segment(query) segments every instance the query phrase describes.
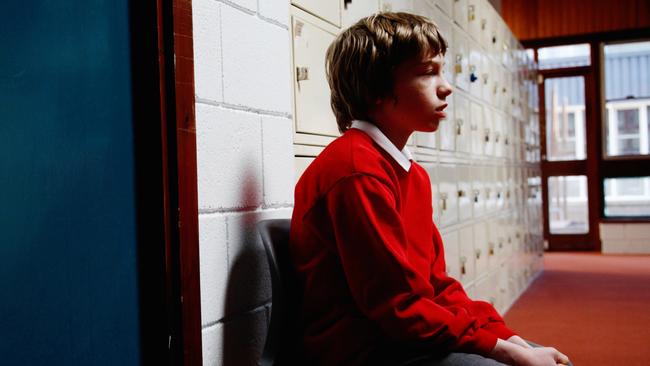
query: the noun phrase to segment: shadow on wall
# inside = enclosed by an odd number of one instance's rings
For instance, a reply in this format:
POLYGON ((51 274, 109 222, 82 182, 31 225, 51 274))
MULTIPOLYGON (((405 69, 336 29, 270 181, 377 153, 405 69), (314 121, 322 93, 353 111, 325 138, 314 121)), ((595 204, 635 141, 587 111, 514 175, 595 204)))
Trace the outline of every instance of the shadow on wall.
MULTIPOLYGON (((262 218, 260 212, 248 212, 234 218, 228 218, 229 274, 226 296, 225 309, 226 317, 223 329, 223 366, 236 366, 257 365, 263 349, 270 316, 271 290, 271 280, 265 252, 255 226, 262 218)), ((249 166, 244 175, 245 181, 241 190, 240 202, 251 202, 262 203, 257 175, 249 166)))

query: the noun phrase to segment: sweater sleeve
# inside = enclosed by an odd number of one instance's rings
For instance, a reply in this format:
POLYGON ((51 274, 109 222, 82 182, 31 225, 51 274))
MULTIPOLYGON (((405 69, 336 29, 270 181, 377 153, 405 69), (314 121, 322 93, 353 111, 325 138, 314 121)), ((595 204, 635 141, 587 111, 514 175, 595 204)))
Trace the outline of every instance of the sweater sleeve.
POLYGON ((467 310, 469 314, 476 318, 479 327, 495 335, 500 339, 507 340, 516 333, 507 327, 503 319, 492 305, 484 301, 478 301, 470 299, 459 282, 446 274, 446 264, 444 258, 444 251, 441 238, 437 230, 435 229, 433 241, 436 249, 436 255, 432 263, 430 275, 430 282, 435 289, 437 294, 436 297, 440 303, 450 306, 458 306, 467 310))
POLYGON ((497 343, 497 336, 479 327, 478 319, 462 307, 442 307, 436 303, 434 290, 427 278, 423 278, 408 261, 406 254, 407 239, 401 216, 397 210, 395 194, 387 184, 374 177, 363 175, 356 175, 339 181, 326 196, 325 201, 334 232, 336 247, 353 298, 361 312, 378 323, 386 335, 398 341, 423 341, 447 349, 487 355, 497 343))

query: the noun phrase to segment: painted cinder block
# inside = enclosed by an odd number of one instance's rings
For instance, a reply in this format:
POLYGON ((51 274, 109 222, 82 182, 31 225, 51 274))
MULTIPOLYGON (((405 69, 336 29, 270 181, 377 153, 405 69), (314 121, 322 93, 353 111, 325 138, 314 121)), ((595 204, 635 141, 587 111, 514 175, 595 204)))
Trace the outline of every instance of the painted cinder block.
POLYGON ((625 237, 624 228, 624 224, 603 224, 602 222, 599 226, 601 239, 605 240, 612 239, 622 239, 625 237))
POLYGON ((255 311, 238 316, 225 323, 223 329, 223 353, 222 355, 223 365, 251 366, 255 366, 259 365, 259 361, 264 347, 268 325, 268 313, 266 308, 260 308, 255 311))
POLYGON ((207 328, 202 329, 202 351, 203 365, 208 366, 212 366, 223 365, 223 356, 224 352, 223 348, 224 344, 224 328, 223 324, 219 323, 207 328))
POLYGON ((220 102, 223 100, 222 62, 221 47, 221 4, 213 0, 196 0, 192 2, 193 14, 193 34, 194 56, 195 86, 195 93, 197 98, 220 102))
POLYGON ((629 223, 624 226, 625 237, 629 239, 645 239, 648 244, 650 244, 650 224, 642 223, 629 223))
POLYGON ((224 103, 250 107, 256 109, 286 113, 290 113, 290 105, 291 89, 289 39, 288 30, 284 28, 233 8, 224 6, 222 10, 222 43, 224 86, 224 103))
MULTIPOLYGON (((232 4, 236 7, 240 7, 247 10, 252 12, 256 12, 257 10, 257 4, 258 0, 225 0, 229 3, 232 4)), ((261 0, 261 2, 264 2, 269 0, 261 0)))
POLYGON ((199 206, 200 210, 229 209, 253 207, 261 206, 263 197, 262 188, 262 144, 260 115, 202 104, 197 104, 196 111, 197 146, 197 171, 199 206))
POLYGON ((289 1, 285 0, 263 0, 259 2, 259 7, 258 11, 260 16, 266 18, 276 21, 284 25, 288 26, 289 18, 289 1))
POLYGON ((293 149, 292 145, 293 137, 292 120, 287 118, 267 116, 262 116, 263 157, 264 173, 264 204, 268 206, 279 205, 292 205, 293 201, 294 175, 295 175, 293 149))
POLYGON ((227 229, 226 216, 222 214, 205 214, 199 216, 199 245, 201 308, 202 323, 204 326, 208 324, 213 323, 223 318, 225 314, 225 306, 224 295, 226 292, 228 281, 228 274, 227 229))

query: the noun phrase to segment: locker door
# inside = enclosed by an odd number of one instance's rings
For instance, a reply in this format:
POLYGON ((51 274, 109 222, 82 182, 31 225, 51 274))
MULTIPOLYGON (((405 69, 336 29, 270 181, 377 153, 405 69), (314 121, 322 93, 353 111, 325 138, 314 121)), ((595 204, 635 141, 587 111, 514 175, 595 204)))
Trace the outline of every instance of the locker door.
POLYGON ((436 175, 439 193, 438 193, 440 220, 440 226, 444 227, 458 222, 458 190, 456 172, 456 168, 453 166, 445 164, 440 164, 436 170, 436 175))
POLYGON ((457 231, 452 231, 450 232, 442 232, 441 235, 443 241, 444 249, 445 253, 444 254, 446 265, 446 271, 448 276, 458 280, 460 280, 461 276, 460 256, 458 242, 459 240, 457 231))
POLYGON ((471 189, 471 170, 469 166, 465 165, 459 165, 456 167, 458 183, 458 211, 459 221, 462 222, 471 219, 472 215, 472 203, 473 201, 471 197, 472 192, 471 189))
POLYGON ((469 48, 469 72, 468 76, 469 90, 471 95, 478 99, 482 98, 482 81, 480 80, 481 76, 482 53, 481 49, 476 41, 470 39, 468 40, 469 48))
POLYGON ((492 109, 489 105, 484 108, 484 115, 483 113, 484 121, 484 126, 482 138, 485 154, 487 156, 494 156, 494 128, 492 119, 493 115, 492 109))
POLYGON ((453 0, 453 18, 454 22, 460 26, 463 30, 467 30, 468 23, 467 2, 469 0, 453 0))
POLYGON ((498 245, 500 233, 499 230, 500 229, 495 219, 489 219, 486 230, 487 246, 487 254, 486 258, 488 269, 492 270, 496 268, 499 261, 498 258, 498 245))
POLYGON ((475 259, 475 263, 476 277, 480 277, 482 274, 487 273, 488 267, 488 231, 487 226, 485 222, 478 222, 474 224, 474 239, 475 259))
POLYGON ((327 1, 315 0, 292 0, 291 3, 302 9, 338 27, 341 25, 341 13, 342 1, 340 0, 327 1))
POLYGON ((483 134, 484 127, 483 118, 484 113, 483 106, 479 103, 472 101, 470 104, 470 122, 471 148, 471 152, 476 155, 482 156, 485 154, 483 134))
POLYGON ((330 93, 325 73, 324 60, 327 47, 335 38, 335 32, 325 24, 317 20, 306 16, 302 14, 296 14, 292 17, 294 72, 295 125, 296 132, 332 136, 338 136, 339 134, 335 118, 330 106, 330 93))
POLYGON ((481 29, 481 20, 483 8, 482 7, 482 0, 467 0, 467 31, 470 37, 477 42, 480 41, 481 29))
POLYGON ((453 81, 456 87, 469 92, 469 75, 468 64, 469 60, 468 47, 468 42, 465 34, 459 26, 454 26, 452 32, 453 42, 453 49, 454 76, 453 81))
POLYGON ((445 14, 449 17, 453 17, 453 1, 455 0, 438 0, 434 1, 436 6, 445 14))
POLYGON ((483 169, 485 180, 485 189, 484 187, 486 198, 486 213, 493 213, 496 209, 496 195, 497 191, 496 182, 496 171, 494 166, 484 166, 483 169))
POLYGON ((463 285, 465 285, 473 280, 476 276, 475 261, 475 256, 473 232, 473 226, 467 226, 459 230, 459 240, 460 272, 460 280, 463 285))
POLYGON ((356 23, 360 19, 370 15, 379 11, 380 7, 379 0, 366 0, 364 1, 358 1, 344 2, 342 13, 342 24, 341 28, 344 29, 356 23))
POLYGON ((471 132, 471 122, 469 118, 470 108, 469 101, 466 97, 459 93, 452 95, 454 100, 455 131, 456 143, 456 150, 465 153, 470 153, 472 149, 471 132))
POLYGON ((496 157, 504 157, 503 146, 503 126, 504 122, 502 113, 498 111, 492 116, 494 117, 493 121, 494 131, 494 149, 496 157))
POLYGON ((505 193, 506 185, 505 178, 506 174, 505 171, 505 167, 501 166, 496 166, 496 187, 497 195, 496 193, 497 203, 497 210, 503 210, 505 203, 505 193))
POLYGON ((491 57, 491 50, 492 44, 491 40, 492 34, 492 30, 494 26, 494 19, 493 19, 495 11, 492 7, 489 1, 482 1, 481 4, 482 10, 479 18, 480 26, 480 33, 479 42, 484 49, 485 49, 488 56, 491 57))
POLYGON ((480 69, 481 73, 480 77, 481 87, 481 99, 490 104, 491 98, 491 78, 495 76, 491 74, 491 61, 487 53, 483 52, 481 56, 481 64, 480 69))
MULTIPOLYGON (((454 76, 455 50, 458 48, 454 41, 454 28, 452 23, 447 19, 450 19, 438 9, 427 6, 419 6, 422 10, 428 12, 424 14, 428 16, 435 22, 448 44, 448 48, 445 57, 444 75, 448 80, 450 82, 454 82, 454 76)), ((423 2, 426 0, 419 0, 423 2)), ((415 8, 418 8, 417 4, 415 8)))
POLYGON ((413 0, 381 0, 381 11, 403 12, 407 12, 412 13, 414 8, 413 0))
POLYGON ((432 196, 433 218, 432 218, 437 226, 440 226, 440 212, 439 199, 436 198, 439 197, 439 191, 436 164, 432 163, 422 163, 423 168, 425 169, 429 176, 431 184, 432 196))
POLYGON ((471 168, 472 180, 472 196, 471 194, 473 215, 476 218, 483 216, 485 214, 486 204, 485 189, 484 181, 485 177, 484 175, 484 171, 481 166, 474 166, 471 168))
POLYGON ((447 118, 439 123, 438 131, 434 133, 438 135, 438 149, 446 151, 456 151, 457 125, 455 117, 455 94, 453 94, 447 99, 448 107, 446 108, 447 114, 447 118))

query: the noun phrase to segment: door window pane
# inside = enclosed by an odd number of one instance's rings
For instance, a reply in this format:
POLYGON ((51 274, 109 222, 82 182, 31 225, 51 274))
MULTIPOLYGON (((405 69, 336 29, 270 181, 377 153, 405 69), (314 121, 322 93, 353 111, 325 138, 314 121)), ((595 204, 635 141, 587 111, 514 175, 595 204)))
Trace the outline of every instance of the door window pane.
POLYGON ((585 128, 584 77, 565 77, 563 78, 550 78, 545 81, 546 134, 547 148, 547 161, 578 160, 586 159, 585 149, 586 145, 585 128))
POLYGON ((538 53, 539 69, 549 69, 569 67, 584 66, 590 65, 590 48, 589 44, 579 44, 575 45, 561 46, 538 48, 538 53))
POLYGON ((556 176, 548 178, 549 221, 551 234, 583 234, 589 232, 588 213, 587 182, 586 176, 556 176))
POLYGON ((605 192, 605 216, 612 217, 627 217, 650 216, 650 177, 636 177, 634 178, 609 178, 604 180, 605 192))
POLYGON ((650 114, 650 72, 648 66, 650 59, 650 42, 634 42, 628 43, 604 45, 605 61, 606 133, 604 145, 606 156, 645 155, 650 154, 650 140, 648 136, 650 125, 648 118, 650 114))

